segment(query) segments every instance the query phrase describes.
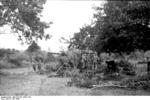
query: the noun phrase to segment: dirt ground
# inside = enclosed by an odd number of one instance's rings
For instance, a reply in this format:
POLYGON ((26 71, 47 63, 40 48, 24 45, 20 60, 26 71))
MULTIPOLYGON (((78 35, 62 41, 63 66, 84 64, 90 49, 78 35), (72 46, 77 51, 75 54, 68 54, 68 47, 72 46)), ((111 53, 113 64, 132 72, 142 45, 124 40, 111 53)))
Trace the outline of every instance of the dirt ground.
POLYGON ((1 74, 0 77, 0 95, 21 95, 42 96, 47 95, 45 96, 61 95, 72 96, 70 95, 76 96, 83 95, 81 96, 100 95, 150 95, 150 92, 149 92, 142 90, 131 90, 127 89, 109 88, 99 88, 92 90, 91 89, 79 88, 73 86, 71 87, 67 86, 67 82, 71 79, 67 78, 63 78, 55 77, 49 78, 44 75, 39 75, 33 72, 30 71, 33 71, 29 68, 20 68, 16 69, 6 69, 0 70, 2 72, 7 74, 1 74))

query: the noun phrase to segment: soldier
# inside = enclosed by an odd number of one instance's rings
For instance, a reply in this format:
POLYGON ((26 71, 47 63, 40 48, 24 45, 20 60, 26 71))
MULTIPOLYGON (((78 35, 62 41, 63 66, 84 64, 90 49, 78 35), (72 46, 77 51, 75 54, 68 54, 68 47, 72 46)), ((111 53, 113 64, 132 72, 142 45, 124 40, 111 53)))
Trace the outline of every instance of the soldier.
POLYGON ((96 70, 97 69, 98 59, 99 59, 96 52, 93 54, 93 69, 96 70))
POLYGON ((32 66, 35 73, 36 71, 36 65, 35 61, 30 62, 32 63, 32 66))
POLYGON ((85 69, 87 66, 87 61, 86 54, 82 54, 82 58, 81 61, 83 65, 82 64, 83 67, 81 68, 85 69))
POLYGON ((38 67, 37 65, 38 71, 41 71, 42 62, 41 59, 38 59, 38 67))
POLYGON ((89 52, 87 56, 88 64, 88 69, 91 69, 92 71, 93 67, 93 61, 94 57, 93 59, 93 54, 89 52))

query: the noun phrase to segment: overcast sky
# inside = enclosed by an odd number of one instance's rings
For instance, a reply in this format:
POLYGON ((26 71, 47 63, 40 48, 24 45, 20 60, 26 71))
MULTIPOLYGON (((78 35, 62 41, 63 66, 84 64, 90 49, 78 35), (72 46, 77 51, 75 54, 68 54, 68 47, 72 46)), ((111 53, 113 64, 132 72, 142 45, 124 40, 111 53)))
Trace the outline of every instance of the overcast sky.
MULTIPOLYGON (((52 37, 50 40, 46 41, 43 40, 38 43, 44 51, 45 50, 49 50, 53 52, 58 52, 62 49, 66 50, 67 46, 59 41, 60 38, 62 37, 69 38, 69 36, 73 36, 73 33, 78 32, 80 28, 86 24, 90 24, 93 17, 94 10, 91 8, 96 5, 97 6, 101 4, 102 4, 103 1, 64 1, 55 1, 47 0, 46 4, 44 5, 44 9, 42 15, 43 15, 42 20, 47 21, 47 22, 52 21, 53 23, 50 28, 46 30, 46 33, 48 33, 53 36, 52 37)), ((0 48, 13 48, 21 50, 24 50, 28 47, 25 45, 21 45, 19 41, 18 43, 17 37, 14 35, 6 34, 8 35, 0 35, 0 48)), ((9 32, 8 29, 1 28, 0 31, 0 32, 4 32, 8 33, 9 32)))

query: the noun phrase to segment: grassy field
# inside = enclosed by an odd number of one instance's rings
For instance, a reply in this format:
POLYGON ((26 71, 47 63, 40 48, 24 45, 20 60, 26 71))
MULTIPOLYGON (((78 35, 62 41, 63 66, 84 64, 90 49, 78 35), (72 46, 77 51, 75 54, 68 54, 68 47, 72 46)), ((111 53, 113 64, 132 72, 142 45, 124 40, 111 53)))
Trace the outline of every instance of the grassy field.
POLYGON ((150 95, 150 92, 142 90, 133 90, 129 89, 113 88, 109 87, 99 88, 93 89, 79 88, 73 86, 71 87, 67 86, 67 82, 71 79, 67 78, 57 78, 59 77, 47 78, 46 76, 42 75, 38 75, 32 72, 25 74, 26 73, 27 73, 29 69, 28 68, 24 69, 20 68, 21 69, 12 69, 2 70, 8 73, 6 74, 1 74, 0 77, 0 95, 36 95, 40 96, 39 95, 43 96, 44 95, 48 96, 57 95, 64 95, 68 96, 72 95, 76 96, 83 95, 99 95, 97 96, 106 95, 150 95), (9 72, 13 72, 14 73, 9 73, 9 72), (22 70, 22 74, 21 72, 22 70))
MULTIPOLYGON (((37 75, 37 74, 32 72, 27 74, 24 74, 27 72, 21 73, 20 71, 24 70, 22 69, 10 69, 8 70, 7 68, 7 72, 6 70, 2 70, 8 73, 7 74, 1 74, 0 77, 0 95, 39 95, 37 96, 42 95, 61 95, 87 95, 87 89, 83 89, 74 87, 69 87, 68 88, 67 83, 70 79, 66 78, 48 78, 44 75, 37 75), (9 71, 13 71, 14 70, 16 71, 13 73, 9 73, 9 71)), ((23 69, 26 71, 29 69, 23 69)))

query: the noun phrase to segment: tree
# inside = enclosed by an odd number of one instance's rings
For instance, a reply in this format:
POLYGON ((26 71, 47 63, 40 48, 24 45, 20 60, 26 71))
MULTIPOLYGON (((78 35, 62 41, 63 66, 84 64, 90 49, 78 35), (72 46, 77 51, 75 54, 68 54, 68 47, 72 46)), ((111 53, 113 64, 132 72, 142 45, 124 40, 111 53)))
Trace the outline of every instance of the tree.
POLYGON ((80 32, 74 34, 73 39, 72 37, 70 43, 69 48, 74 48, 83 50, 88 49, 92 50, 93 48, 93 43, 95 39, 95 29, 89 25, 85 26, 80 29, 80 32))
POLYGON ((44 30, 47 28, 49 28, 50 23, 47 23, 40 20, 42 9, 43 11, 43 5, 45 4, 46 0, 0 0, 0 25, 2 28, 5 24, 6 25, 10 26, 13 31, 13 32, 18 33, 19 40, 21 40, 25 39, 27 43, 32 43, 32 40, 40 38, 40 39, 47 38, 45 39, 49 38, 49 35, 44 34, 44 30))
POLYGON ((150 28, 150 2, 148 1, 124 1, 126 0, 120 1, 113 1, 109 0, 105 3, 104 8, 97 8, 97 13, 95 16, 96 20, 95 24, 95 28, 98 30, 97 33, 98 36, 97 37, 94 44, 95 44, 95 50, 98 52, 103 52, 101 51, 110 52, 131 52, 137 49, 144 50, 149 50, 150 48, 150 43, 149 45, 150 39, 150 34, 149 36, 150 28))
POLYGON ((33 53, 34 52, 41 50, 40 46, 34 41, 33 41, 31 45, 28 47, 27 52, 33 53))
POLYGON ((88 26, 82 28, 79 33, 76 33, 72 39, 71 46, 74 45, 73 47, 81 49, 89 48, 88 49, 96 51, 99 53, 104 52, 108 52, 108 53, 112 52, 116 53, 128 52, 126 53, 131 52, 138 49, 143 50, 149 50, 150 48, 150 43, 149 45, 150 39, 150 2, 148 1, 135 1, 137 0, 131 1, 125 1, 127 0, 117 1, 107 0, 104 5, 103 7, 96 7, 95 9, 97 13, 95 15, 94 13, 95 23, 88 26))
POLYGON ((39 59, 38 55, 41 53, 41 49, 39 45, 34 41, 33 41, 31 45, 27 48, 26 52, 30 59, 30 63, 34 62, 37 58, 39 59))

